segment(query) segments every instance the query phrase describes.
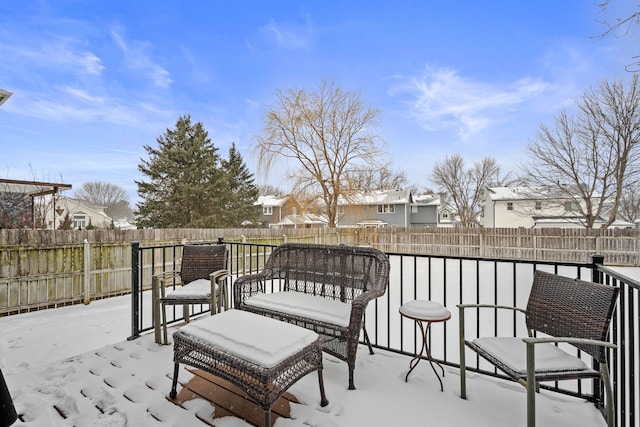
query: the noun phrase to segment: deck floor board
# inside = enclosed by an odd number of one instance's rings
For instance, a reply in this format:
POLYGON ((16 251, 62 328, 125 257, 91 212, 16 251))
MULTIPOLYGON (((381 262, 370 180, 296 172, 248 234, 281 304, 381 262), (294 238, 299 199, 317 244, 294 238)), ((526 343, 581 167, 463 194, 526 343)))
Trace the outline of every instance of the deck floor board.
MULTIPOLYGON (((181 383, 182 388, 173 401, 177 405, 183 406, 185 402, 197 398, 201 398, 210 402, 215 407, 213 419, 229 416, 241 418, 253 426, 262 427, 264 422, 264 412, 261 406, 252 401, 248 395, 238 387, 223 379, 199 369, 187 368, 195 375, 189 382, 181 383)), ((290 411, 290 402, 299 403, 295 396, 287 392, 272 406, 271 419, 272 426, 278 417, 291 418, 290 411)), ((202 420, 211 426, 209 422, 202 420)))

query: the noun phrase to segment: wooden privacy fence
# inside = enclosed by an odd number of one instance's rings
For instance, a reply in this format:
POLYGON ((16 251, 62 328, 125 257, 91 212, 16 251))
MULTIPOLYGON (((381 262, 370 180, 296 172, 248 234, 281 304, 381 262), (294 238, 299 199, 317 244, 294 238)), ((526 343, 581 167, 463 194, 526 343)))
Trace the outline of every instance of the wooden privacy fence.
POLYGON ((604 255, 608 265, 640 265, 640 232, 636 229, 608 229, 604 230, 566 229, 473 228, 469 229, 453 228, 411 228, 409 229, 381 229, 372 234, 365 234, 365 230, 361 231, 360 243, 369 243, 387 253, 411 253, 432 255, 516 259, 540 261, 588 263, 593 254, 604 255))
MULTIPOLYGON (((156 246, 186 242, 215 242, 222 236, 226 242, 261 244, 278 244, 286 241, 331 244, 352 244, 371 245, 387 253, 539 261, 588 263, 594 254, 604 255, 607 265, 640 266, 640 235, 638 230, 531 229, 390 228, 383 229, 223 229, 115 230, 66 231, 60 230, 0 230, 0 316, 39 309, 76 303, 128 293, 131 289, 131 242, 140 242, 141 246, 156 246)), ((251 259, 243 257, 232 262, 251 264, 251 259)), ((142 260, 143 268, 147 268, 146 260, 142 260)), ((168 256, 167 264, 175 262, 168 256)))
MULTIPOLYGON (((282 230, 255 229, 222 230, 212 229, 174 229, 170 230, 134 230, 128 231, 106 230, 75 231, 29 230, 0 230, 0 316, 91 301, 97 299, 131 293, 131 242, 139 240, 143 246, 189 242, 216 242, 220 236, 229 241, 247 241, 276 244, 286 241, 298 241, 336 244, 353 242, 349 237, 340 237, 342 233, 307 230, 291 230, 284 234, 282 230)), ((175 267, 176 259, 168 258, 166 268, 175 267)), ((160 257, 167 256, 158 251, 151 251, 160 257)), ((148 262, 142 261, 146 272, 148 262)))
POLYGON ((91 300, 124 294, 130 292, 131 258, 131 245, 127 243, 90 243, 86 242, 81 244, 71 244, 47 247, 21 246, 0 248, 0 315, 4 315, 83 302, 87 303, 91 300))

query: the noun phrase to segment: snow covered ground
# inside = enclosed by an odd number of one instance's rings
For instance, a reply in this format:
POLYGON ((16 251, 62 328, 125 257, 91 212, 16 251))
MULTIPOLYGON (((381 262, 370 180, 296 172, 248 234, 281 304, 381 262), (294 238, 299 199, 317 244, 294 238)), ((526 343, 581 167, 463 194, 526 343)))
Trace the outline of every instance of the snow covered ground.
MULTIPOLYGON (((165 399, 171 388, 172 346, 156 346, 151 333, 130 342, 130 297, 124 296, 93 302, 87 306, 79 305, 0 318, 0 365, 21 418, 15 425, 28 427, 83 426, 205 426, 198 418, 209 419, 215 409, 205 400, 193 400, 185 410, 165 399)), ((330 405, 320 408, 317 375, 308 375, 289 389, 302 403, 291 407, 293 419, 278 418, 275 427, 298 426, 336 427, 341 426, 434 425, 488 427, 525 425, 525 391, 515 383, 495 380, 472 374, 468 378, 469 400, 459 399, 458 369, 446 368, 443 393, 428 363, 421 363, 405 383, 404 379, 410 358, 378 350, 374 356, 361 349, 355 373, 357 391, 347 391, 347 365, 325 354, 324 373, 326 390, 330 405)), ((592 404, 544 391, 537 398, 538 426, 594 427, 607 425, 592 404)), ((247 427, 246 423, 239 418, 227 417, 214 420, 221 427, 247 427)), ((192 375, 183 369, 180 374, 180 380, 186 380, 192 375)))

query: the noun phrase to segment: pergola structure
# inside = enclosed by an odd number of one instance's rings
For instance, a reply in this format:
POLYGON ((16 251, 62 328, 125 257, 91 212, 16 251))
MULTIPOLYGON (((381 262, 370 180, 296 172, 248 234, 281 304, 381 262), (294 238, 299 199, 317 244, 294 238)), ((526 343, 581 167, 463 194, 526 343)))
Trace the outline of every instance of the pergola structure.
POLYGON ((11 98, 12 93, 2 89, 0 89, 0 105, 2 105, 10 96, 11 98))
POLYGON ((56 212, 55 202, 56 196, 62 191, 72 189, 72 184, 42 182, 34 181, 28 181, 4 179, 0 179, 0 192, 25 194, 31 198, 31 222, 34 228, 35 226, 35 204, 34 199, 37 197, 41 197, 50 195, 53 196, 53 211, 56 212))

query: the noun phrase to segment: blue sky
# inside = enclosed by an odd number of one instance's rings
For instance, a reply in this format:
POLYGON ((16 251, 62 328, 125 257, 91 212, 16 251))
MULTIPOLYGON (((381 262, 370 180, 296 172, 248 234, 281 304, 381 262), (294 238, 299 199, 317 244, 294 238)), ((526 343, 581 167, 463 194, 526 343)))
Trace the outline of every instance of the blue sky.
MULTIPOLYGON (((266 178, 258 174, 252 147, 277 89, 300 88, 314 89, 324 79, 344 89, 359 92, 363 100, 381 111, 378 131, 395 167, 406 172, 411 184, 433 187, 429 180, 433 163, 457 152, 470 162, 492 155, 506 171, 516 171, 526 160, 524 146, 534 138, 540 123, 550 124, 561 109, 572 109, 577 98, 604 79, 611 81, 631 78, 624 68, 640 50, 640 31, 636 28, 625 37, 596 38, 604 31, 597 0, 395 1, 190 1, 24 0, 0 2, 0 88, 15 93, 0 109, 0 178, 66 182, 77 188, 85 181, 104 181, 124 186, 135 203, 140 157, 147 158, 143 145, 156 145, 156 138, 185 114, 203 123, 223 157, 234 141, 259 182, 287 188, 283 170, 271 170, 266 178)), ((637 7, 634 1, 613 0, 607 19, 630 15, 637 7)))

